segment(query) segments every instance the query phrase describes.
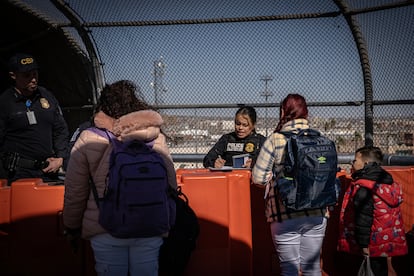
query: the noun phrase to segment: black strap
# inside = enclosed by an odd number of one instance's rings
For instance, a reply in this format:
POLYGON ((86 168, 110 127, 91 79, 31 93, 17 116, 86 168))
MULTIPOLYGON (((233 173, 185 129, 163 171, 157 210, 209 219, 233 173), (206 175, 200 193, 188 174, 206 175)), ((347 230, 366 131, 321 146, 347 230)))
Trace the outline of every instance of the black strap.
POLYGON ((277 219, 279 223, 282 222, 282 214, 281 214, 279 198, 277 189, 273 186, 272 188, 274 189, 273 194, 274 194, 274 198, 276 210, 277 219))
MULTIPOLYGON (((89 130, 103 137, 108 139, 111 143, 111 134, 113 137, 113 134, 103 128, 99 128, 95 126, 91 126, 91 127, 86 128, 86 130, 89 130)), ((89 178, 89 185, 91 189, 96 203, 99 210, 100 203, 99 205, 99 203, 100 199, 97 191, 95 183, 94 183, 91 175, 89 178)))
POLYGON ((93 181, 92 177, 90 177, 89 180, 89 184, 91 189, 96 203, 99 210, 99 196, 97 191, 96 186, 93 181))
POLYGON ((279 223, 282 222, 282 215, 280 209, 279 201, 276 197, 275 199, 276 208, 277 214, 277 219, 279 223))

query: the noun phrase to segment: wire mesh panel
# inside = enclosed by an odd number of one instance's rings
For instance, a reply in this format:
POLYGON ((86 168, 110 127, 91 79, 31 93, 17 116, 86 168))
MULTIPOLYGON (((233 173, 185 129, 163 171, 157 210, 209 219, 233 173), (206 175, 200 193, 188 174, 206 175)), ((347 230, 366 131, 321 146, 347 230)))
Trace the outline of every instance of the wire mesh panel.
POLYGON ((170 140, 171 152, 177 154, 205 154, 220 136, 234 129, 234 115, 239 105, 253 105, 258 113, 257 131, 264 135, 271 135, 279 118, 279 103, 289 93, 300 93, 308 100, 311 126, 319 129, 334 140, 340 153, 352 153, 367 142, 367 137, 389 154, 413 154, 414 84, 413 56, 414 40, 414 5, 412 1, 360 1, 356 0, 282 1, 261 0, 257 1, 164 1, 91 1, 71 0, 65 2, 64 8, 76 14, 82 26, 76 26, 55 8, 62 1, 55 1, 55 6, 35 1, 22 1, 44 14, 70 33, 87 53, 83 39, 76 35, 76 28, 84 28, 93 40, 106 84, 125 78, 138 84, 147 101, 157 107, 163 115, 166 123, 164 129, 170 140))

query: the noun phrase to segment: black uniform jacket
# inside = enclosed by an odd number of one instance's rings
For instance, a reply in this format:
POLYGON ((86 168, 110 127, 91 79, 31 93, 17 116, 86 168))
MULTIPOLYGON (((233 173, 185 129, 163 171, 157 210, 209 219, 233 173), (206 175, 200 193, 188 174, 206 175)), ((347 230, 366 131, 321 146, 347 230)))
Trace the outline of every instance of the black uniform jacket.
POLYGON ((10 88, 4 91, 0 96, 0 153, 15 152, 28 159, 41 160, 51 157, 66 157, 67 151, 69 131, 58 102, 52 93, 43 87, 38 87, 38 89, 29 99, 18 93, 14 88, 10 88), (36 123, 29 123, 28 111, 33 111, 36 123))
POLYGON ((233 166, 233 161, 232 157, 235 155, 244 154, 248 153, 252 159, 252 168, 255 163, 261 147, 266 139, 263 135, 254 132, 247 137, 242 139, 238 138, 235 132, 231 132, 222 136, 204 158, 203 162, 204 168, 214 167, 214 163, 219 155, 226 160, 225 166, 233 166))

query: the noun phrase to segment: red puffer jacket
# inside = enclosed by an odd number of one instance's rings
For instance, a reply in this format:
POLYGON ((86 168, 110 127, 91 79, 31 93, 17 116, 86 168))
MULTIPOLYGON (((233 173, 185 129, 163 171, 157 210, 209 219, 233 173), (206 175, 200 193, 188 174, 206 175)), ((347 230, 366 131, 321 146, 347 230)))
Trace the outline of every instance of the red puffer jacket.
POLYGON ((339 233, 338 250, 354 254, 361 254, 362 250, 355 240, 355 219, 353 198, 361 186, 369 188, 372 192, 374 203, 374 210, 373 214, 374 218, 371 228, 369 251, 371 257, 382 257, 403 255, 407 254, 407 246, 400 206, 402 202, 402 186, 395 182, 391 185, 385 184, 379 184, 371 180, 360 179, 351 183, 348 189, 345 193, 342 205, 340 216, 339 233))

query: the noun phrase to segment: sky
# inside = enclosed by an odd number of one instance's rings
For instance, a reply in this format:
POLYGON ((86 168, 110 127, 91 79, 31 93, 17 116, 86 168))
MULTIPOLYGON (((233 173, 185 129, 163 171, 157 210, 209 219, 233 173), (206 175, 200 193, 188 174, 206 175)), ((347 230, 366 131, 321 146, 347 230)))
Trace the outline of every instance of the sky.
MULTIPOLYGON (((97 46, 103 65, 106 82, 112 82, 121 79, 133 79, 141 88, 148 101, 154 101, 154 90, 150 84, 154 82, 153 63, 162 56, 166 65, 163 80, 166 91, 161 97, 164 104, 220 104, 265 103, 266 98, 261 95, 266 87, 262 76, 269 75, 272 79, 267 85, 272 96, 267 98, 269 102, 278 102, 289 93, 301 93, 311 102, 364 101, 364 89, 362 71, 356 46, 347 23, 342 16, 325 18, 210 24, 200 24, 124 27, 91 27, 90 31, 97 46)), ((300 1, 248 0, 207 1, 187 0, 119 1, 69 0, 68 4, 87 22, 142 21, 244 17, 329 12, 339 10, 331 0, 300 1)), ((414 100, 413 48, 414 44, 414 6, 361 14, 355 16, 365 38, 370 59, 373 82, 374 100, 414 100)), ((414 116, 412 106, 383 107, 380 112, 392 112, 397 108, 401 114, 414 116)), ((353 109, 361 116, 361 108, 347 108, 334 109, 343 116, 353 115, 353 109)), ((398 1, 375 0, 362 2, 371 6, 398 1)), ((351 8, 365 8, 360 0, 347 1, 351 8)), ((45 9, 50 1, 36 1, 38 7, 45 9)), ((55 18, 65 21, 57 12, 55 18)))

